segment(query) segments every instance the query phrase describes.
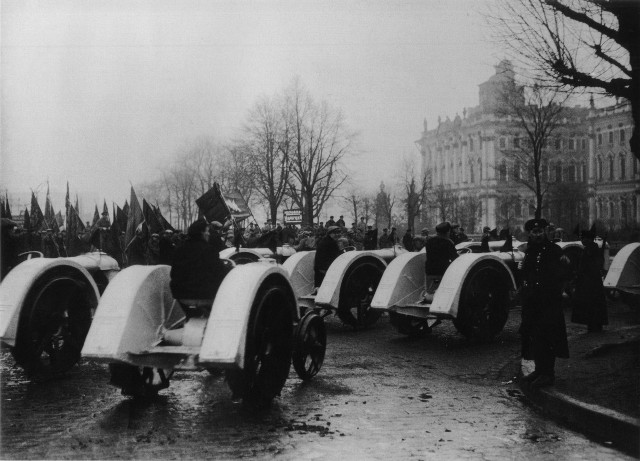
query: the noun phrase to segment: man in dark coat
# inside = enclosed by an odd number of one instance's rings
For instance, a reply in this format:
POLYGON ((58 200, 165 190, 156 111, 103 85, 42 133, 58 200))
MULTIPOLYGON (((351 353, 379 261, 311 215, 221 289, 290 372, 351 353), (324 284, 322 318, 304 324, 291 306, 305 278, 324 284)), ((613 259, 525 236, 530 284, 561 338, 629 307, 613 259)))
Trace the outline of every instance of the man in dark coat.
POLYGON ((432 276, 442 276, 453 260, 458 257, 454 244, 450 238, 451 226, 449 222, 442 222, 435 227, 437 235, 427 240, 425 247, 426 251, 425 273, 427 277, 432 276))
POLYGON ((336 225, 342 228, 343 228, 347 225, 346 224, 343 218, 343 215, 341 215, 336 223, 336 225))
POLYGON ((584 247, 577 270, 576 290, 573 299, 572 322, 587 325, 588 331, 593 332, 602 331, 602 326, 608 324, 607 308, 601 273, 604 261, 602 251, 594 241, 595 232, 590 230, 581 232, 581 240, 584 247))
POLYGON ((385 248, 390 248, 394 245, 393 244, 390 239, 390 235, 388 234, 388 230, 384 227, 383 232, 378 241, 378 248, 382 249, 385 248))
POLYGON ((159 244, 159 264, 163 264, 170 265, 173 257, 173 253, 175 246, 172 240, 173 232, 168 229, 164 229, 161 234, 159 244))
POLYGON ((374 230, 370 224, 367 231, 364 236, 363 245, 364 250, 375 250, 377 245, 377 232, 378 232, 377 228, 374 230))
POLYGON ((522 322, 520 328, 522 340, 522 355, 524 359, 535 360, 535 372, 522 378, 534 387, 542 387, 554 384, 555 357, 567 358, 569 354, 564 316, 562 308, 562 293, 563 281, 568 271, 568 261, 559 247, 548 239, 545 233, 546 219, 533 219, 525 222, 525 231, 529 232, 529 239, 522 267, 522 322))
POLYGON ((411 252, 414 251, 413 237, 411 228, 408 228, 406 232, 403 237, 402 242, 403 245, 406 250, 411 252))
POLYGON ((491 237, 490 234, 491 230, 488 226, 484 226, 486 227, 483 227, 483 234, 482 232, 480 251, 482 253, 486 253, 490 252, 489 243, 491 237))
POLYGON ((171 277, 170 287, 174 298, 181 300, 199 300, 203 299, 212 300, 217 292, 226 272, 219 256, 219 252, 209 243, 209 227, 205 220, 197 220, 189 227, 187 241, 174 251, 171 267, 170 277, 171 277))
POLYGON ((317 242, 316 252, 314 264, 314 285, 316 288, 320 287, 328 269, 332 263, 341 253, 337 241, 339 239, 341 230, 339 226, 330 226, 327 230, 327 234, 317 242))

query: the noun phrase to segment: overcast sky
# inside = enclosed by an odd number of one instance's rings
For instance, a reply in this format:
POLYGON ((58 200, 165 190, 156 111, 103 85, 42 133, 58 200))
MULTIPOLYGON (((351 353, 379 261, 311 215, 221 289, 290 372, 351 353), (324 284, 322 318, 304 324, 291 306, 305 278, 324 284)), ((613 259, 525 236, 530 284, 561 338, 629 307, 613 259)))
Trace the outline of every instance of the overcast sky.
POLYGON ((418 155, 414 141, 420 137, 425 117, 432 128, 440 115, 453 117, 465 108, 478 104, 477 86, 494 73, 493 67, 505 55, 492 43, 482 15, 490 1, 470 0, 362 1, 116 1, 2 0, 1 7, 2 93, 1 184, 11 197, 28 196, 30 189, 38 191, 43 206, 48 178, 56 210, 63 208, 66 180, 81 198, 85 212, 104 199, 122 204, 129 194, 129 187, 152 179, 186 141, 205 135, 224 142, 236 135, 251 105, 258 97, 279 92, 297 75, 317 100, 325 100, 344 111, 349 128, 358 132, 359 167, 353 179, 372 191, 382 180, 391 183, 404 155, 418 155))

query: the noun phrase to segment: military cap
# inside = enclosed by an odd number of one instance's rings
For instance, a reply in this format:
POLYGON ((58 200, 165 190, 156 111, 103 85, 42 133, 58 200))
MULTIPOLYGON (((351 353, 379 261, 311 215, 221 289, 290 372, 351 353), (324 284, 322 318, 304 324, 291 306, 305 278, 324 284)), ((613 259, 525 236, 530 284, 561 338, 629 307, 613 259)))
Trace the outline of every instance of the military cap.
POLYGON ((490 227, 486 226, 484 227, 483 228, 483 233, 489 233, 491 231, 490 227))
POLYGON ((535 219, 531 219, 525 223, 524 228, 525 232, 529 232, 535 228, 545 229, 547 227, 548 223, 545 219, 541 218, 537 219, 533 218, 535 219))
POLYGON ((446 221, 439 224, 435 227, 436 232, 439 233, 446 233, 450 231, 451 229, 451 224, 448 222, 446 221))
POLYGON ((327 233, 330 234, 335 233, 339 233, 341 232, 341 228, 338 226, 331 226, 327 229, 327 233))

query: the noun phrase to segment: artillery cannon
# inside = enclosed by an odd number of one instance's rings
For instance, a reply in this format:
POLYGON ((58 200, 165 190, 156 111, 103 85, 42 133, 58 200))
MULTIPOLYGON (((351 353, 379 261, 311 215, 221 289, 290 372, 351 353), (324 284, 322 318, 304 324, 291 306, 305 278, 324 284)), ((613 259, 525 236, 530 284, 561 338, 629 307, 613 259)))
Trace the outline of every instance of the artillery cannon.
POLYGON ((334 313, 345 323, 355 328, 367 327, 373 324, 380 318, 381 312, 371 309, 371 301, 389 262, 407 251, 399 247, 389 249, 358 251, 347 251, 334 260, 316 294, 314 294, 314 269, 315 251, 299 252, 292 256, 283 264, 283 268, 288 272, 294 291, 302 307, 324 316, 334 313))
POLYGON ((96 252, 68 258, 31 258, 18 265, 5 277, 0 285, 0 342, 9 347, 16 361, 30 377, 41 379, 61 374, 76 365, 100 296, 109 282, 120 270, 116 261, 105 253, 96 252))
POLYGON ((279 266, 267 263, 253 263, 233 267, 225 277, 214 300, 177 300, 172 297, 169 282, 170 267, 165 265, 128 267, 112 280, 102 296, 82 351, 82 356, 110 364, 111 383, 120 388, 125 395, 152 396, 168 386, 174 370, 225 369, 228 384, 235 396, 253 404, 266 405, 281 391, 288 376, 291 362, 300 378, 308 380, 318 373, 323 362, 326 346, 326 334, 322 318, 312 313, 301 316, 287 273, 279 266))

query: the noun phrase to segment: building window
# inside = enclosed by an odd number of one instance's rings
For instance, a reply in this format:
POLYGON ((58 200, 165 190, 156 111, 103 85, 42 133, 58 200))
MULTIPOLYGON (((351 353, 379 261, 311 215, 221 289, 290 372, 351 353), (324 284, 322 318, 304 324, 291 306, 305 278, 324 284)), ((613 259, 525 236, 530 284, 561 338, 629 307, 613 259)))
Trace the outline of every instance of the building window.
POLYGON ((521 178, 520 172, 521 168, 520 163, 519 161, 515 161, 513 168, 513 176, 514 180, 519 181, 521 178))
POLYGON ((480 159, 478 159, 478 176, 479 182, 481 182, 483 178, 482 163, 480 159))
POLYGON ((602 181, 603 179, 603 163, 602 158, 598 157, 597 160, 598 175, 598 180, 602 181))
POLYGON ((624 129, 621 129, 619 135, 620 141, 620 145, 624 145, 626 140, 626 134, 624 129))
POLYGON ((633 167, 633 172, 634 176, 638 174, 639 167, 640 161, 634 157, 632 157, 633 167))
POLYGON ((603 142, 603 140, 602 133, 598 133, 598 145, 601 146, 603 142))
POLYGON ((519 218, 520 218, 522 213, 521 204, 519 201, 516 201, 515 206, 515 216, 519 218))
POLYGON ((575 150, 575 139, 571 138, 570 138, 568 142, 568 146, 569 150, 575 150))
POLYGON ((627 222, 627 210, 626 201, 623 199, 620 204, 620 217, 622 222, 625 223, 627 222))
POLYGON ((614 219, 614 204, 611 200, 608 204, 608 218, 610 219, 614 219))
POLYGON ((576 180, 575 175, 575 171, 576 169, 574 164, 573 163, 568 167, 567 174, 567 181, 569 181, 573 182, 576 180))
POLYGON ((614 142, 614 133, 613 131, 609 131, 609 144, 613 144, 614 142))
POLYGON ((622 153, 620 156, 620 179, 622 179, 622 180, 626 179, 626 166, 625 157, 622 153))
POLYGON ((499 179, 502 181, 506 181, 507 179, 507 169, 506 162, 507 161, 503 160, 502 161, 499 168, 499 179))
POLYGON ((474 142, 473 138, 469 138, 469 150, 472 151, 474 150, 474 142))
POLYGON ((586 182, 588 180, 587 175, 586 163, 583 162, 581 165, 581 177, 582 182, 586 182))
POLYGON ((520 139, 517 137, 516 136, 513 140, 514 149, 515 148, 520 148, 520 139))
POLYGON ((499 140, 499 146, 501 149, 505 149, 506 147, 506 139, 503 137, 502 136, 499 140))
POLYGON ((561 139, 559 138, 558 137, 555 141, 555 149, 561 149, 561 139))
POLYGON ((582 150, 586 150, 587 148, 587 141, 584 137, 581 141, 582 150))
POLYGON ((470 176, 469 174, 470 182, 471 183, 475 183, 474 168, 474 166, 472 162, 470 162, 469 165, 469 170, 470 176))
POLYGON ((611 182, 614 178, 614 161, 613 156, 610 156, 609 159, 609 179, 611 182))
POLYGON ((555 181, 557 182, 561 182, 562 180, 562 164, 559 160, 559 162, 557 162, 555 169, 555 181))

